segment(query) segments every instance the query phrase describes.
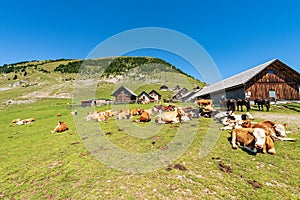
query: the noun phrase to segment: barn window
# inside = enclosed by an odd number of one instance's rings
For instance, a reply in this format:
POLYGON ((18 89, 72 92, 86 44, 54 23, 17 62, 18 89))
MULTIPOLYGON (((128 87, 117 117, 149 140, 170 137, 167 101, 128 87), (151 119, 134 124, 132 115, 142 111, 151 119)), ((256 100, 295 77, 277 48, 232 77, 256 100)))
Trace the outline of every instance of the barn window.
POLYGON ((275 90, 269 90, 269 97, 274 101, 276 101, 276 94, 275 90))
POLYGON ((268 72, 268 74, 274 74, 274 70, 273 69, 269 69, 268 72))

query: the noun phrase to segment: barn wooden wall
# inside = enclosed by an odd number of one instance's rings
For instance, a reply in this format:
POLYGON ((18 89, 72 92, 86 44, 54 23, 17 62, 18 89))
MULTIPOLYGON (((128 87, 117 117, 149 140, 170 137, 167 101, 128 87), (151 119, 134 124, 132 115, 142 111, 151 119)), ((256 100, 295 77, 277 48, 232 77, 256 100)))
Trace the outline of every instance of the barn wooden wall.
POLYGON ((126 96, 124 93, 120 93, 122 94, 117 95, 115 101, 120 102, 130 102, 131 101, 130 97, 126 96))
POLYGON ((257 98, 265 98, 270 99, 269 92, 270 90, 274 90, 276 93, 276 100, 300 100, 299 89, 300 81, 300 77, 295 76, 295 72, 294 72, 288 68, 279 65, 275 63, 271 65, 264 70, 246 83, 246 88, 245 92, 251 92, 250 100, 253 100, 257 98), (270 70, 273 70, 273 74, 267 72, 270 70))

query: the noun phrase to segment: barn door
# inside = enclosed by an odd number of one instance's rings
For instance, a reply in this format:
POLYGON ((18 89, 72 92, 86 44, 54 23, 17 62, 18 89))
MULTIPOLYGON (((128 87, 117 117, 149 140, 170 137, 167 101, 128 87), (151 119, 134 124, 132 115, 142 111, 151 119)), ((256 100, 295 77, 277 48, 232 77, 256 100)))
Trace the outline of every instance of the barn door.
POLYGON ((269 92, 269 96, 271 100, 276 102, 276 91, 274 90, 270 90, 269 92))

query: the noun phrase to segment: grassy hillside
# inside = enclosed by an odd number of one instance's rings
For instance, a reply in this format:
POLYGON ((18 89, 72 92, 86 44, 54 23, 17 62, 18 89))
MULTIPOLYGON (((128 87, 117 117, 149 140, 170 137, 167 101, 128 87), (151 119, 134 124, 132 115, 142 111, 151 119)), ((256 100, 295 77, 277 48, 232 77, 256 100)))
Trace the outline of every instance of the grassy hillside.
MULTIPOLYGON (((171 88, 178 83, 181 87, 185 87, 191 91, 193 87, 198 86, 203 87, 205 84, 195 79, 168 63, 160 59, 148 57, 118 57, 114 58, 105 58, 90 60, 75 60, 67 59, 36 61, 29 61, 5 65, 0 68, 0 88, 10 89, 4 91, 0 97, 0 101, 4 102, 10 99, 28 99, 44 97, 61 98, 70 98, 74 89, 74 84, 79 74, 79 79, 84 78, 84 85, 88 82, 92 82, 89 87, 96 87, 96 98, 110 98, 114 90, 121 85, 126 85, 133 90, 138 93, 142 90, 149 91, 153 89, 158 90, 162 84, 166 84, 171 88), (116 81, 116 77, 121 77, 116 81)), ((162 95, 166 95, 170 96, 171 92, 162 92, 162 95)))
MULTIPOLYGON (((77 74, 64 72, 54 69, 66 69, 79 60, 68 60, 62 59, 54 61, 37 61, 17 63, 13 64, 16 68, 5 67, 7 71, 0 74, 0 88, 9 88, 0 92, 0 161, 0 199, 251 199, 293 199, 299 199, 300 165, 299 103, 273 106, 268 113, 259 111, 254 107, 250 112, 255 116, 255 121, 270 120, 282 123, 287 121, 287 130, 292 132, 288 136, 298 140, 294 142, 275 142, 276 155, 263 154, 251 155, 241 149, 233 150, 228 140, 230 136, 229 131, 220 132, 221 125, 208 118, 194 119, 188 123, 159 125, 152 121, 145 124, 132 122, 138 117, 117 122, 113 117, 106 122, 85 121, 86 113, 94 110, 99 111, 139 108, 146 109, 151 108, 153 104, 110 105, 99 107, 74 107, 79 113, 74 118, 70 115, 72 100, 69 96, 73 91, 77 74), (138 172, 134 170, 140 167, 126 156, 116 157, 115 163, 110 161, 115 157, 110 152, 112 148, 105 145, 112 144, 129 153, 142 153, 171 152, 183 149, 182 153, 171 162, 165 154, 157 159, 146 158, 143 167, 149 169, 159 163, 164 165, 149 172, 138 172), (68 123, 69 130, 62 133, 51 133, 59 120, 68 123), (37 119, 33 123, 21 126, 11 123, 13 119, 33 118, 37 119), (13 104, 7 105, 1 104, 9 99, 21 101, 21 105, 13 104), (227 171, 219 165, 232 169, 232 171, 227 171), (102 162, 105 157, 110 163, 102 162), (100 143, 105 138, 106 144, 100 143), (210 149, 206 144, 213 144, 210 149)), ((84 81, 80 83, 90 90, 96 88, 96 97, 109 98, 112 92, 120 85, 128 86, 137 94, 143 91, 158 90, 163 83, 171 88, 177 84, 190 90, 197 85, 203 87, 202 83, 161 63, 145 64, 132 68, 124 68, 123 72, 117 75, 99 76, 100 69, 90 63, 84 69, 81 74, 84 81)), ((159 92, 166 97, 172 95, 173 91, 159 92)), ((110 63, 112 58, 96 62, 101 63, 110 63)), ((180 106, 196 106, 191 103, 185 103, 180 106)))

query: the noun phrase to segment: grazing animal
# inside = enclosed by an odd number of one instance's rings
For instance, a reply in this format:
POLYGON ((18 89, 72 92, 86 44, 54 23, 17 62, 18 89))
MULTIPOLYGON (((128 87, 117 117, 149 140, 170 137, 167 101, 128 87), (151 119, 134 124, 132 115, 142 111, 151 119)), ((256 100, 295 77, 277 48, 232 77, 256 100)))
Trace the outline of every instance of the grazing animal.
POLYGON ((230 116, 232 114, 229 112, 220 112, 218 113, 214 116, 214 119, 219 122, 223 121, 221 120, 223 119, 230 116))
POLYGON ((200 116, 200 110, 198 109, 188 109, 186 110, 185 111, 186 115, 190 117, 191 118, 199 118, 200 116))
POLYGON ((147 111, 143 110, 139 112, 141 113, 138 119, 134 121, 137 122, 150 122, 151 120, 151 119, 150 115, 147 111))
POLYGON ((271 134, 272 138, 282 140, 282 138, 286 137, 286 123, 281 124, 270 121, 264 121, 254 125, 253 127, 260 127, 271 131, 271 134))
POLYGON ((107 114, 104 112, 97 112, 96 116, 97 114, 97 120, 95 121, 101 122, 102 121, 106 121, 108 118, 109 117, 108 114, 107 114))
POLYGON ((264 121, 256 124, 252 124, 251 122, 246 120, 246 121, 243 122, 242 127, 257 128, 262 128, 266 130, 269 135, 266 136, 270 136, 273 140, 288 141, 296 141, 295 139, 286 137, 287 132, 286 129, 286 123, 281 124, 270 121, 264 121))
POLYGON ((153 109, 145 109, 144 111, 148 112, 150 115, 150 116, 153 115, 153 111, 154 113, 153 109))
POLYGON ((77 115, 77 110, 75 110, 69 113, 73 116, 77 115))
POLYGON ((25 125, 30 123, 36 120, 34 119, 36 118, 31 118, 22 120, 20 118, 16 119, 15 119, 11 122, 14 123, 17 125, 25 125))
POLYGON ((160 124, 169 123, 180 123, 181 121, 181 116, 183 116, 185 114, 183 110, 181 110, 183 109, 179 107, 175 109, 177 110, 175 111, 163 112, 158 115, 155 119, 155 122, 160 124))
POLYGON ((174 111, 175 110, 175 106, 173 105, 169 105, 167 106, 163 106, 161 107, 162 111, 174 111))
POLYGON ((212 106, 213 103, 211 99, 199 99, 198 101, 197 99, 195 103, 199 105, 199 107, 202 107, 210 105, 212 106))
POLYGON ((265 129, 259 128, 237 128, 239 129, 234 129, 231 134, 232 136, 231 142, 232 146, 233 149, 237 149, 237 142, 241 145, 247 150, 253 153, 257 153, 258 149, 265 153, 267 152, 271 154, 276 154, 274 143, 273 141, 265 129))
POLYGON ((130 110, 130 114, 131 116, 135 116, 140 114, 141 110, 140 108, 137 108, 130 110))
POLYGON ((61 132, 65 131, 69 129, 66 123, 61 121, 59 121, 57 126, 55 127, 53 131, 50 132, 54 133, 57 132, 61 132))
POLYGON ((127 113, 123 111, 122 111, 118 113, 116 118, 118 119, 116 120, 129 119, 130 118, 130 114, 127 113))
POLYGON ((234 99, 227 99, 226 104, 227 110, 230 111, 234 112, 236 108, 236 100, 234 99))
POLYGON ((265 106, 268 112, 270 108, 270 101, 267 99, 255 99, 254 102, 255 105, 258 105, 259 112, 261 109, 263 112, 263 106, 265 106))
MULTIPOLYGON (((254 118, 248 111, 247 113, 240 115, 238 115, 232 112, 227 113, 227 116, 224 117, 219 121, 226 127, 222 127, 221 130, 230 130, 234 128, 241 127, 243 127, 243 124, 245 120, 253 120, 254 118)), ((222 115, 224 116, 224 114, 222 115)))
POLYGON ((22 119, 18 118, 13 120, 12 119, 11 123, 16 123, 20 121, 22 119))
POLYGON ((249 111, 251 107, 250 106, 250 101, 245 99, 237 99, 236 102, 237 107, 237 111, 239 111, 239 107, 240 109, 243 113, 243 106, 245 106, 247 110, 247 113, 249 111))
POLYGON ((98 117, 98 113, 96 112, 91 112, 91 111, 87 113, 86 121, 97 121, 98 120, 97 117, 98 117))

